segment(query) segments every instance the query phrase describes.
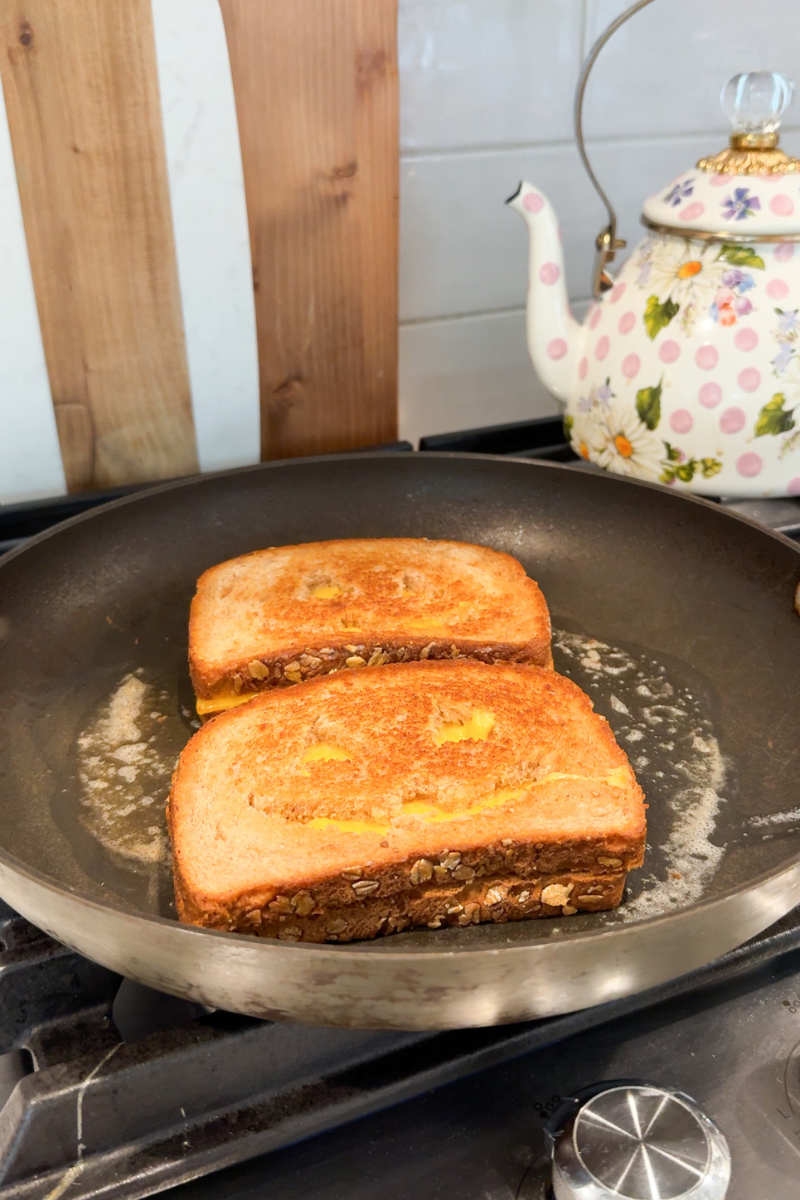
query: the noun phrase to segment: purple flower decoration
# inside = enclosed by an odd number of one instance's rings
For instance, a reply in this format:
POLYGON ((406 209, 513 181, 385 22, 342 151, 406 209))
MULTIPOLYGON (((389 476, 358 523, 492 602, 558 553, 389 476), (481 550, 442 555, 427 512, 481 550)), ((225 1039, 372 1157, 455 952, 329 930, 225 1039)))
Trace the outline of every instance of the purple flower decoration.
POLYGON ((735 189, 732 197, 728 196, 722 201, 723 217, 727 220, 742 220, 760 210, 760 201, 758 197, 749 195, 749 189, 744 187, 735 189))
POLYGON ((790 344, 784 343, 780 348, 772 362, 774 368, 776 373, 781 373, 785 371, 789 364, 793 355, 793 349, 790 344))
POLYGON ((673 207, 677 207, 682 201, 693 193, 694 178, 677 182, 670 191, 664 198, 664 202, 673 207))
POLYGON ((738 316, 741 317, 750 313, 753 309, 752 303, 748 298, 744 297, 734 301, 734 308, 738 316))
POLYGON ((613 393, 607 381, 606 383, 596 388, 596 399, 602 404, 607 407, 613 395, 613 393))
POLYGON ((590 395, 589 397, 581 397, 578 402, 578 408, 580 412, 586 413, 590 411, 593 405, 593 401, 590 395))
POLYGON ((778 328, 781 333, 793 333, 800 325, 797 314, 799 310, 792 310, 779 312, 778 328))

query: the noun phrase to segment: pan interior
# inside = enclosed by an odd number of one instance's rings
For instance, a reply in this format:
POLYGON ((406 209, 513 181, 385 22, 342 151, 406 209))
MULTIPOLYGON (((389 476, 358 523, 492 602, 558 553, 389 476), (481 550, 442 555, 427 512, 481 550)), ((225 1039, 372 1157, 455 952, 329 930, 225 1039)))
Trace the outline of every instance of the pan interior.
POLYGON ((794 548, 719 511, 657 490, 543 465, 452 456, 375 457, 259 468, 160 490, 83 519, 0 565, 0 594, 5 633, 0 658, 9 703, 2 715, 1 849, 65 887, 146 914, 174 918, 163 803, 175 758, 193 731, 192 694, 186 667, 186 619, 195 581, 204 568, 233 555, 270 545, 347 536, 429 536, 474 541, 515 554, 543 588, 554 616, 556 666, 587 690, 629 754, 649 802, 646 868, 631 875, 625 903, 618 913, 404 934, 360 945, 362 952, 500 946, 601 928, 689 904, 778 869, 800 850, 800 806, 797 681, 800 664, 800 624, 790 604, 800 573, 800 556, 794 548))

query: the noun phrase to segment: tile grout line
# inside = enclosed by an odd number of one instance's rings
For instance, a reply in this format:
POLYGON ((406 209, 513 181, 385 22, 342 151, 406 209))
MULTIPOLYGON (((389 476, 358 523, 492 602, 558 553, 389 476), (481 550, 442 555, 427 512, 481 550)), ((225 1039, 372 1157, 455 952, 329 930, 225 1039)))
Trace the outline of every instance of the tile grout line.
MULTIPOLYGON (((436 314, 436 316, 402 319, 398 322, 400 328, 415 328, 421 326, 429 326, 446 322, 456 322, 480 319, 487 317, 497 317, 524 314, 527 307, 523 304, 492 309, 479 310, 463 313, 436 314)), ((582 297, 574 298, 570 297, 569 303, 572 306, 589 305, 591 297, 582 297)))
MULTIPOLYGON (((400 161, 411 163, 427 159, 452 158, 526 151, 535 151, 574 148, 574 139, 570 137, 538 142, 514 142, 491 144, 478 144, 454 147, 427 148, 423 150, 401 149, 400 161)), ((651 144, 673 144, 681 142, 726 137, 724 130, 662 134, 646 134, 625 136, 613 135, 585 139, 588 147, 620 148, 624 149, 651 144)), ((800 132, 800 126, 782 126, 782 133, 787 134, 800 132)))

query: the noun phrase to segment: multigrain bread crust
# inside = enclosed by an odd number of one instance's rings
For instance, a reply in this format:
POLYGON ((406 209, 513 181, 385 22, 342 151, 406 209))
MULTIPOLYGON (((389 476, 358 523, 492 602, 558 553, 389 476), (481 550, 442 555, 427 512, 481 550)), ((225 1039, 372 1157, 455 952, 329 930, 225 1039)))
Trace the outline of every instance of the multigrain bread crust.
POLYGON ((608 909, 620 903, 626 871, 642 864, 645 835, 644 796, 605 719, 594 713, 589 698, 571 681, 543 668, 510 664, 491 666, 467 660, 452 663, 426 662, 338 674, 262 695, 206 724, 185 747, 174 776, 168 808, 177 908, 182 921, 202 926, 297 941, 348 941, 420 925, 438 927, 608 909))
POLYGON ((399 539, 355 539, 301 544, 258 551, 214 566, 200 577, 190 611, 189 654, 192 681, 199 700, 210 700, 221 694, 243 695, 324 675, 334 670, 418 660, 469 657, 486 662, 513 661, 552 667, 549 611, 540 589, 514 557, 483 547, 460 542, 399 539))

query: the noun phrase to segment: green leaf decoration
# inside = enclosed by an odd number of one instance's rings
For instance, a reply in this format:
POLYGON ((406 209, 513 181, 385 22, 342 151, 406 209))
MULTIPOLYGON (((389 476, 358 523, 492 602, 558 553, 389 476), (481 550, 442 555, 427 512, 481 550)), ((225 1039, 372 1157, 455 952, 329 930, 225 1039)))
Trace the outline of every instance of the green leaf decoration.
POLYGON ((784 393, 776 393, 769 402, 761 408, 754 431, 756 437, 768 435, 779 435, 790 431, 795 428, 795 421, 793 415, 793 410, 784 408, 786 401, 784 393))
POLYGON ((659 332, 669 324, 678 312, 680 305, 668 299, 663 304, 659 302, 658 297, 654 295, 647 300, 644 316, 644 322, 647 334, 653 340, 659 332))
POLYGON ((664 441, 664 444, 667 456, 668 462, 679 462, 681 457, 681 452, 675 448, 671 446, 668 442, 664 441))
POLYGON ((735 266, 756 268, 762 270, 766 268, 763 258, 756 254, 752 248, 736 244, 724 243, 716 261, 723 261, 735 266))
POLYGON ((690 482, 693 478, 698 465, 695 459, 691 459, 686 462, 679 464, 675 469, 675 474, 677 478, 684 482, 690 482))
POLYGON ((640 389, 636 394, 636 408, 641 421, 651 430, 655 430, 660 422, 660 405, 663 377, 656 386, 640 389))
POLYGON ((708 479, 713 477, 719 473, 722 469, 722 463, 718 460, 711 458, 704 458, 700 460, 700 467, 704 478, 708 479))
POLYGON ((571 437, 571 434, 574 423, 574 418, 570 415, 565 415, 563 422, 563 426, 566 439, 569 441, 571 437))

